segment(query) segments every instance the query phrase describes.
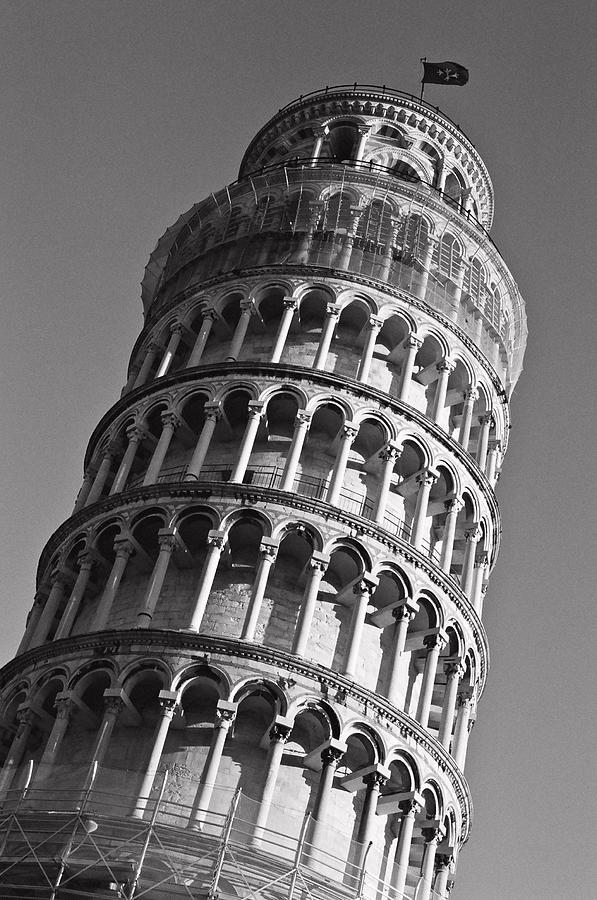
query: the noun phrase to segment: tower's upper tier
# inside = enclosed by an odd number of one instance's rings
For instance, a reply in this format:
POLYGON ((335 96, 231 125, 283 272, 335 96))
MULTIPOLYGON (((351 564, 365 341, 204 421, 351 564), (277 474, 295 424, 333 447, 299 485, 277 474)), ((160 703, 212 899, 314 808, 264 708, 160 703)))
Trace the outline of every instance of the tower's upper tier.
POLYGON ((471 143, 448 117, 412 96, 388 89, 357 85, 329 88, 298 98, 278 112, 252 139, 241 164, 238 180, 195 204, 162 236, 151 256, 141 287, 147 324, 215 279, 230 278, 247 269, 275 267, 334 273, 384 287, 390 296, 408 296, 461 329, 489 361, 509 395, 520 373, 526 340, 525 306, 512 276, 488 234, 493 215, 493 189, 484 163, 471 143))
POLYGON ((388 88, 354 84, 329 87, 302 96, 286 105, 262 127, 248 147, 239 170, 239 180, 267 166, 318 158, 323 161, 365 164, 375 171, 390 172, 404 180, 426 184, 442 191, 455 207, 463 209, 476 218, 485 229, 490 230, 493 218, 493 189, 487 169, 474 146, 455 123, 434 107, 408 94, 388 88))

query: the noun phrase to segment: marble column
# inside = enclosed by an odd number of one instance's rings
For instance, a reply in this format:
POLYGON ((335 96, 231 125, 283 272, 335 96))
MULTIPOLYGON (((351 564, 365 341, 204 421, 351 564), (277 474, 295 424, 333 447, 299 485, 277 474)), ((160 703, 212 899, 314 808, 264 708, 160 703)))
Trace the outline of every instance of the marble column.
POLYGON ((400 900, 404 897, 414 827, 416 814, 420 811, 423 804, 422 798, 416 795, 411 799, 402 801, 400 805, 402 814, 396 851, 394 869, 391 880, 391 885, 394 890, 394 896, 400 900))
POLYGON ((326 364, 329 351, 336 325, 340 316, 340 307, 336 304, 328 303, 319 346, 314 359, 313 368, 320 370, 325 369, 326 364))
POLYGON ((92 554, 88 550, 79 556, 77 561, 79 565, 79 572, 54 637, 54 641, 69 637, 83 599, 95 561, 92 554))
POLYGON ((57 712, 52 729, 47 739, 46 744, 35 774, 35 785, 38 786, 52 775, 53 770, 60 757, 60 751, 70 723, 72 715, 76 708, 69 692, 58 692, 54 704, 57 712))
POLYGON ((430 828, 423 828, 423 836, 425 841, 423 858, 421 870, 421 877, 417 893, 417 900, 431 900, 431 895, 435 865, 435 860, 437 848, 439 842, 443 836, 443 829, 437 826, 430 828))
POLYGON ((177 545, 177 536, 171 529, 160 529, 158 534, 159 552, 149 582, 143 602, 142 608, 138 611, 136 628, 145 629, 150 627, 153 617, 164 583, 172 554, 177 545))
POLYGON ((130 557, 134 551, 134 545, 128 537, 117 537, 114 542, 115 556, 111 570, 96 608, 96 612, 90 630, 95 631, 103 630, 106 626, 123 576, 130 557))
POLYGON ((378 493, 375 504, 373 516, 374 520, 377 524, 383 525, 386 510, 391 488, 392 477, 394 473, 395 464, 403 449, 393 442, 389 442, 387 446, 380 451, 379 456, 382 461, 378 493))
POLYGON ((208 309, 203 312, 202 324, 187 362, 186 368, 190 368, 199 365, 214 323, 217 317, 217 313, 212 309, 208 309))
POLYGON ((378 579, 366 572, 353 586, 353 592, 355 599, 352 608, 350 632, 342 666, 342 673, 350 678, 354 677, 359 655, 362 636, 368 604, 378 584, 378 579))
POLYGON ((416 718, 422 726, 426 728, 428 724, 437 668, 440 652, 446 644, 447 638, 444 632, 439 631, 438 633, 427 636, 424 640, 424 644, 427 649, 422 683, 419 698, 416 718))
POLYGON ((148 804, 151 791, 159 766, 163 750, 178 701, 178 693, 165 690, 160 690, 159 697, 160 715, 155 729, 152 747, 148 762, 143 773, 136 803, 132 815, 137 818, 142 818, 148 804))
POLYGON ((199 829, 209 808, 210 802, 214 789, 226 739, 236 715, 237 705, 226 701, 219 700, 217 706, 217 716, 214 726, 213 736, 202 773, 199 782, 188 824, 189 828, 199 829))
POLYGON ((447 511, 444 527, 440 560, 440 567, 445 573, 449 574, 452 561, 455 535, 458 515, 464 504, 462 500, 458 498, 454 498, 445 502, 445 507, 447 511))
POLYGON ((269 732, 270 742, 267 761, 265 766, 266 772, 265 782, 262 791, 257 815, 254 826, 252 843, 259 844, 264 837, 264 831, 266 827, 286 742, 290 735, 292 728, 292 722, 281 716, 277 716, 275 721, 269 732))
POLYGON ((204 422, 189 464, 185 474, 185 480, 194 481, 198 479, 211 443, 217 424, 221 417, 221 410, 219 404, 214 402, 209 402, 204 405, 204 422))
POLYGON ((464 594, 469 595, 472 591, 474 567, 476 557, 477 545, 482 536, 482 532, 477 524, 465 531, 465 549, 461 580, 461 588, 464 594))
POLYGON ((127 429, 128 444, 111 487, 109 494, 111 496, 124 490, 128 476, 130 472, 139 446, 146 435, 142 429, 136 426, 132 426, 127 429))
POLYGON ((110 445, 105 451, 103 455, 90 490, 86 498, 84 506, 86 507, 97 501, 101 496, 112 466, 113 459, 116 452, 114 445, 110 445))
POLYGON ((466 758, 470 729, 472 726, 471 718, 473 710, 473 697, 470 691, 459 695, 457 699, 457 709, 456 722, 452 744, 451 753, 457 766, 463 771, 466 758))
POLYGON ((438 737, 439 742, 448 750, 450 746, 459 684, 461 678, 464 673, 464 668, 461 660, 451 660, 444 664, 444 671, 447 678, 443 701, 438 737))
POLYGON ((296 626, 291 653, 304 657, 307 646, 312 619, 319 591, 320 584, 329 563, 329 557, 314 551, 309 561, 310 575, 303 596, 296 626))
POLYGON ((423 534, 427 516, 430 492, 437 479, 437 474, 429 469, 424 469, 417 475, 416 480, 419 487, 413 520, 411 535, 411 545, 417 549, 421 547, 423 539, 423 534))
POLYGON ((166 375, 171 367, 174 357, 182 339, 185 330, 183 324, 177 323, 171 326, 169 340, 163 356, 156 373, 156 379, 166 375))
POLYGON ((108 689, 104 691, 104 715, 100 725, 94 746, 91 756, 91 761, 101 767, 109 746, 113 731, 119 716, 124 708, 123 694, 122 690, 116 689, 108 689))
POLYGON ((241 301, 241 314, 234 333, 226 358, 226 362, 235 362, 240 354, 247 332, 250 320, 253 314, 253 306, 252 301, 241 301))
POLYGON ((248 405, 249 409, 249 417, 242 441, 238 459, 230 477, 230 482, 242 482, 249 462, 250 457, 264 413, 264 403, 251 401, 248 405))
POLYGON ((480 418, 480 433, 477 454, 477 462, 480 469, 484 471, 486 463, 490 433, 494 423, 494 417, 493 412, 489 412, 480 418))
MULTIPOLYGON (((312 824, 308 850, 320 850, 322 843, 327 844, 325 840, 327 817, 336 769, 346 750, 346 745, 334 739, 330 739, 322 750, 321 755, 322 765, 315 802, 312 811, 312 824)), ((305 856, 309 857, 312 854, 307 851, 305 856)))
POLYGON ((260 547, 260 560, 247 611, 241 635, 241 640, 254 641, 256 628, 271 568, 275 563, 279 542, 269 538, 263 538, 260 547))
POLYGON ((434 398, 432 417, 435 423, 439 425, 445 406, 449 377, 455 366, 454 362, 448 359, 444 359, 436 364, 439 375, 437 380, 434 398))
POLYGON ((419 609, 419 604, 410 598, 407 598, 391 611, 394 621, 393 628, 391 665, 386 690, 387 699, 394 705, 398 705, 400 681, 400 665, 405 646, 409 626, 419 609))
POLYGON ((171 412, 166 412, 161 414, 162 430, 143 480, 143 486, 152 485, 158 481, 159 475, 172 440, 177 427, 182 423, 177 415, 171 412))
POLYGON ((459 431, 458 440, 464 449, 468 451, 468 446, 470 438, 470 434, 472 423, 474 405, 479 396, 476 388, 469 388, 464 393, 464 400, 462 417, 459 431))
POLYGON ((285 491, 293 491, 294 481, 304 443, 311 423, 311 415, 299 410, 296 417, 293 436, 288 453, 280 486, 280 490, 285 491))
POLYGON ((366 775, 363 780, 365 785, 365 796, 361 813, 356 841, 360 846, 358 850, 358 856, 355 862, 355 866, 360 869, 364 864, 366 857, 369 843, 372 839, 378 799, 381 786, 385 784, 388 779, 387 775, 378 771, 366 775))
POLYGON ((383 321, 379 316, 371 315, 369 319, 366 339, 359 365, 357 373, 357 380, 363 383, 366 383, 369 375, 377 337, 383 325, 383 321))
POLYGON ((346 469, 352 444, 358 433, 358 427, 348 422, 342 426, 340 440, 340 445, 336 457, 335 463, 326 497, 326 502, 332 505, 337 505, 345 478, 346 469))
POLYGON ((407 352, 402 367, 400 379, 399 394, 399 399, 403 402, 408 403, 412 378, 416 356, 424 341, 414 335, 410 335, 404 342, 407 352))
POLYGON ((22 705, 17 712, 17 728, 6 758, 0 773, 0 801, 5 798, 25 753, 31 732, 36 721, 36 714, 30 707, 22 705))
POLYGON ((283 301, 283 313, 279 325, 270 362, 277 363, 280 361, 294 316, 298 308, 298 302, 296 298, 290 297, 285 297, 283 301))
POLYGON ((145 383, 149 376, 149 373, 161 348, 157 342, 151 341, 147 346, 146 353, 138 373, 135 381, 133 385, 133 389, 140 387, 145 383))
POLYGON ((199 632, 209 597, 217 571, 225 540, 225 532, 216 530, 210 530, 207 539, 208 550, 199 581, 197 586, 192 617, 188 627, 190 631, 199 632))
POLYGON ((46 641, 58 610, 64 598, 67 576, 65 572, 59 569, 52 573, 50 578, 51 588, 47 599, 30 643, 30 648, 40 645, 46 641))

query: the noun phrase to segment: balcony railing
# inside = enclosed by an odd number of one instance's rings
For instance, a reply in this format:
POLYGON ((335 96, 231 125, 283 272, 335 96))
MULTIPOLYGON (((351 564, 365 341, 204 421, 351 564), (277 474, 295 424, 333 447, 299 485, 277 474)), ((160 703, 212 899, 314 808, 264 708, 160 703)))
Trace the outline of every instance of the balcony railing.
MULTIPOLYGON (((364 495, 343 485, 336 506, 350 515, 373 521, 374 503, 364 495)), ((264 489, 280 490, 284 469, 280 466, 256 466, 247 468, 242 484, 264 489)), ((330 482, 329 477, 318 477, 302 473, 295 476, 291 493, 314 500, 325 502, 330 482)), ((382 521, 378 525, 396 538, 407 542, 411 540, 411 527, 389 508, 385 513, 382 521)), ((228 483, 232 473, 232 466, 225 464, 205 465, 195 480, 199 483, 207 482, 228 483)), ((163 469, 158 478, 158 483, 175 483, 185 481, 186 465, 163 469)), ((418 549, 434 563, 439 564, 439 552, 429 541, 424 539, 418 549)), ((127 489, 138 487, 142 484, 143 475, 128 482, 127 489)))

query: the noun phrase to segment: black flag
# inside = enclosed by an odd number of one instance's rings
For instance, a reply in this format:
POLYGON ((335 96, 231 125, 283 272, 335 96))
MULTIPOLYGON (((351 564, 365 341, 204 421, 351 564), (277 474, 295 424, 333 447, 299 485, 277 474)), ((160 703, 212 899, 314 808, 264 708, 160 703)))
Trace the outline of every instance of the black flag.
POLYGON ((469 74, 468 70, 462 65, 450 61, 440 62, 427 62, 423 62, 424 70, 422 81, 423 84, 430 83, 461 86, 466 84, 468 80, 469 74))

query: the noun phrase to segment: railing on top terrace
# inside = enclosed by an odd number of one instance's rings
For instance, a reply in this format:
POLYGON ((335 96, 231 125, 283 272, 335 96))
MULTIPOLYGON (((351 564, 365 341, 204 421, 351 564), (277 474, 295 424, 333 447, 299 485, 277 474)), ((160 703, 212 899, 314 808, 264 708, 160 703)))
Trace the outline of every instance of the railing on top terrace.
MULTIPOLYGON (((281 107, 276 115, 272 117, 270 121, 277 119, 279 114, 289 109, 293 106, 306 100, 320 96, 324 97, 334 93, 351 93, 355 94, 362 93, 373 93, 411 102, 438 115, 457 129, 473 147, 473 142, 465 135, 460 126, 437 106, 435 106, 415 95, 382 85, 362 84, 356 82, 351 84, 333 85, 303 94, 281 107)), ((261 131, 268 128, 268 122, 261 131)))
POLYGON ((398 892, 386 878, 390 866, 381 846, 364 847, 333 826, 326 826, 323 845, 311 843, 313 820, 301 810, 271 804, 268 821, 276 827, 255 826, 260 804, 239 790, 214 786, 208 809, 194 806, 199 785, 198 775, 185 767, 161 768, 149 796, 138 796, 139 771, 54 765, 49 779, 30 763, 17 773, 16 786, 4 793, 0 801, 0 896, 32 900, 93 897, 127 900, 148 895, 154 900, 232 896, 240 900, 346 900, 411 900, 417 895, 420 878, 418 865, 409 867, 406 892, 398 892))
MULTIPOLYGON (((247 468, 242 484, 260 488, 280 490, 284 468, 279 466, 261 466, 247 468)), ((342 511, 372 521, 374 509, 372 501, 358 492, 342 486, 337 505, 342 511)), ((292 492, 299 496, 324 502, 330 482, 329 478, 316 477, 301 473, 294 476, 292 492)), ((397 538, 409 542, 411 538, 411 527, 390 510, 386 510, 383 521, 379 526, 397 538)), ((196 479, 198 483, 205 482, 228 483, 232 472, 231 465, 221 464, 204 466, 196 479)), ((186 465, 164 469, 158 478, 158 483, 175 483, 184 481, 186 473, 186 465)), ((437 565, 440 557, 436 548, 427 540, 423 540, 419 550, 437 565)), ((127 483, 127 489, 142 485, 143 477, 139 476, 127 483)), ((458 580, 457 576, 453 574, 451 578, 458 580)))

